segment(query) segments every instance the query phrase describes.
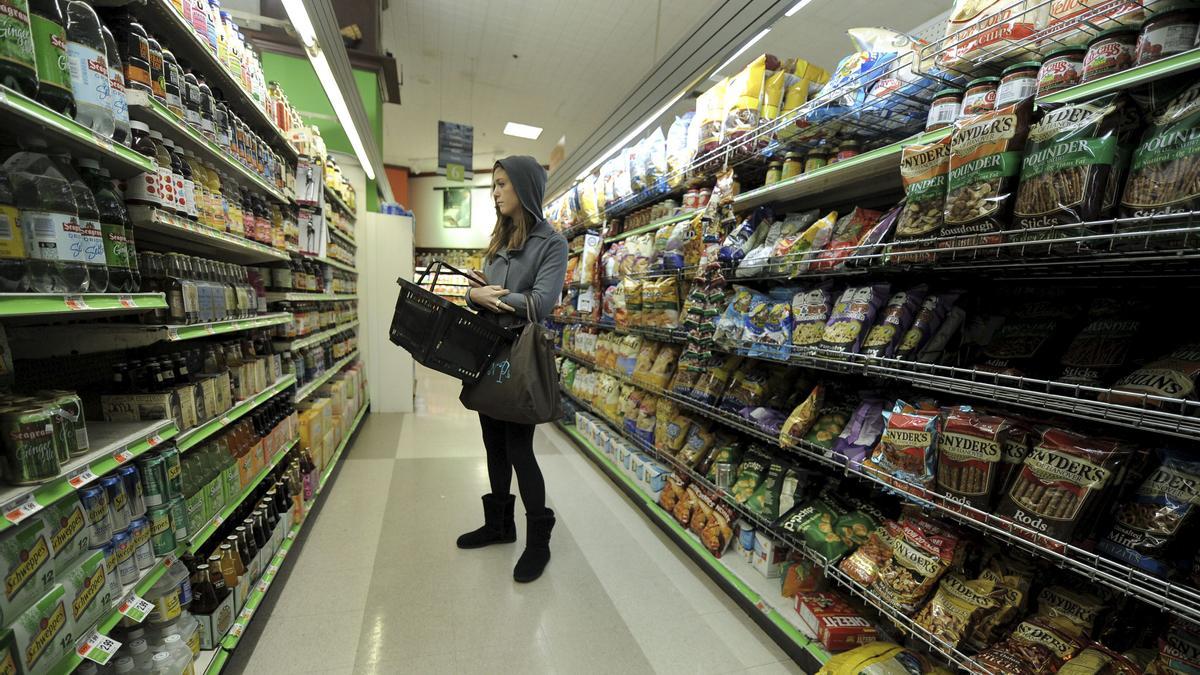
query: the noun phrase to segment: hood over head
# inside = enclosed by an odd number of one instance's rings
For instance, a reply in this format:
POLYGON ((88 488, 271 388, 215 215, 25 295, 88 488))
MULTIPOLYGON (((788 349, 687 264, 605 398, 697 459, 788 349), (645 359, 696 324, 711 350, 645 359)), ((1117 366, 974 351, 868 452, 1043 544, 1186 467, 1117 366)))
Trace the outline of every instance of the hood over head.
POLYGON ((522 206, 535 217, 536 221, 540 221, 544 219, 542 207, 547 177, 546 172, 539 162, 532 157, 523 155, 506 157, 497 161, 496 165, 502 167, 507 173, 522 206))

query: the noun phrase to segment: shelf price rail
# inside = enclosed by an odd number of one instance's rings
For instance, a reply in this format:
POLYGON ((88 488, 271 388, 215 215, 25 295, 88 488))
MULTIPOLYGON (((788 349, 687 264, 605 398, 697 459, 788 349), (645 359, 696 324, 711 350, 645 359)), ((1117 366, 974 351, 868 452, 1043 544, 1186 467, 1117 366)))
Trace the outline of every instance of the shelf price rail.
POLYGON ((928 489, 856 467, 846 457, 809 442, 802 441, 794 445, 781 445, 777 436, 765 432, 742 417, 668 390, 650 386, 619 371, 597 366, 594 361, 563 351, 564 356, 601 372, 612 375, 730 428, 767 443, 794 456, 822 464, 846 475, 868 481, 893 491, 925 508, 932 509, 958 522, 1122 593, 1139 599, 1200 625, 1200 590, 1153 576, 1131 566, 1045 535, 1034 529, 963 504, 928 489))
POLYGON ((688 466, 669 454, 661 452, 641 439, 626 432, 621 424, 609 419, 591 405, 562 388, 562 393, 578 406, 604 421, 620 436, 675 472, 701 486, 711 494, 717 495, 742 517, 754 523, 757 529, 770 532, 773 536, 814 563, 822 570, 822 574, 866 601, 903 632, 916 636, 929 648, 945 662, 964 669, 983 672, 982 667, 969 656, 919 625, 911 618, 887 604, 870 589, 841 572, 837 567, 837 561, 830 561, 807 545, 801 537, 780 528, 757 514, 688 466))

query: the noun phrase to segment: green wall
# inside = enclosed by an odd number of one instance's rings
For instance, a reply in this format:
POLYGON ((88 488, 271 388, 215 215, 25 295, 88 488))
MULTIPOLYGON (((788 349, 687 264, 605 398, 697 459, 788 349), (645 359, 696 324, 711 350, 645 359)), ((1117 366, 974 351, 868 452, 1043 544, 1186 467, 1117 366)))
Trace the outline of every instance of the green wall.
MULTIPOLYGON (((329 150, 351 155, 355 154, 347 135, 336 118, 332 107, 308 59, 299 57, 268 52, 263 52, 261 56, 265 76, 268 81, 279 81, 289 100, 300 112, 305 122, 318 127, 329 150)), ((377 145, 382 143, 383 102, 380 97, 377 76, 374 72, 354 69, 353 73, 358 92, 371 126, 371 133, 377 145)), ((368 211, 379 211, 378 198, 374 181, 367 181, 366 195, 359 195, 368 211)))

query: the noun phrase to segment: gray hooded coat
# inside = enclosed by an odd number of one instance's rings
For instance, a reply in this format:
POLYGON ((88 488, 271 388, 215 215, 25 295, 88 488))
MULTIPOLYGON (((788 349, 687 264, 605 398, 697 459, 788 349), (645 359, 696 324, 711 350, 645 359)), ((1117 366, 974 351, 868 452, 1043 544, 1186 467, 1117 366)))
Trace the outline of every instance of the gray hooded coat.
POLYGON ((533 314, 536 321, 549 316, 561 298, 568 257, 568 242, 544 218, 541 205, 544 195, 546 176, 544 169, 534 158, 527 156, 510 156, 496 162, 507 173, 521 204, 537 221, 521 248, 503 249, 485 263, 483 271, 488 283, 498 285, 511 291, 500 300, 513 307, 515 313, 496 315, 469 302, 471 307, 497 319, 502 325, 509 326, 526 322, 528 303, 533 302, 533 314))

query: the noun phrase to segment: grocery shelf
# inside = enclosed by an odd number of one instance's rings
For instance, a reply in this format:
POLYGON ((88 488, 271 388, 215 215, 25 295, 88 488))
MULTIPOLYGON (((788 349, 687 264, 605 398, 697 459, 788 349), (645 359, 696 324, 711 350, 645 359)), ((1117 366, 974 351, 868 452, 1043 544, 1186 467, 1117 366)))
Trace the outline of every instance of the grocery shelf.
POLYGON ((110 293, 59 294, 49 293, 0 293, 0 318, 51 315, 70 315, 75 314, 92 316, 113 313, 134 312, 168 308, 163 293, 134 293, 130 294, 110 293))
POLYGON ((348 234, 343 232, 339 229, 331 224, 327 228, 328 232, 352 246, 357 246, 355 239, 348 234))
POLYGON ((297 350, 312 345, 358 325, 358 320, 352 320, 309 335, 289 340, 274 340, 275 344, 290 350, 297 350))
POLYGON ((136 205, 128 208, 130 218, 138 231, 137 240, 160 244, 170 251, 178 251, 202 255, 237 264, 250 264, 290 260, 287 252, 246 238, 211 228, 153 207, 136 205))
POLYGON ((172 420, 157 420, 142 422, 87 422, 90 449, 88 453, 72 459, 63 466, 59 477, 38 485, 0 485, 0 508, 5 516, 0 521, 0 533, 41 510, 74 493, 81 488, 176 436, 177 428, 172 420))
POLYGON ((261 106, 241 86, 240 79, 235 79, 217 58, 206 41, 202 42, 170 0, 145 0, 145 2, 131 3, 128 7, 141 18, 146 30, 164 44, 170 44, 172 51, 179 60, 187 62, 205 77, 210 87, 221 90, 230 109, 278 152, 290 164, 295 164, 299 155, 282 133, 269 119, 261 106))
POLYGON ((331 366, 321 375, 311 382, 301 388, 296 392, 294 401, 298 403, 306 398, 335 375, 343 368, 358 357, 358 351, 357 349, 331 366))
POLYGON ((197 533, 190 537, 186 545, 186 552, 196 553, 207 541, 258 486, 262 481, 279 463, 298 442, 298 437, 288 443, 272 457, 268 460, 268 464, 255 476, 236 498, 232 500, 197 533))
MULTIPOLYGON (((806 672, 815 672, 830 658, 830 654, 817 642, 798 628, 795 623, 774 607, 774 598, 768 599, 769 590, 764 588, 765 593, 752 589, 741 575, 735 573, 726 557, 737 558, 736 552, 728 552, 720 558, 715 557, 687 530, 680 526, 676 520, 664 512, 644 489, 616 466, 609 457, 571 425, 559 422, 559 426, 585 453, 634 503, 748 613, 791 658, 806 668, 806 672)), ((775 594, 779 595, 776 583, 775 594)))
POLYGON ((296 292, 268 292, 266 295, 267 302, 280 302, 284 301, 299 302, 328 302, 357 300, 357 294, 339 294, 296 292))
POLYGON ((1085 100, 1101 94, 1133 88, 1193 70, 1200 66, 1200 48, 1195 48, 1188 51, 1142 65, 1129 68, 1111 75, 1065 89, 1036 99, 1038 106, 1085 100))
POLYGON ((234 421, 240 418, 275 395, 295 384, 295 375, 289 374, 284 376, 260 393, 237 403, 222 415, 179 435, 176 440, 179 451, 183 452, 191 448, 225 428, 234 421))
POLYGON ((352 265, 333 258, 325 257, 314 257, 313 260, 337 268, 353 273, 357 273, 357 268, 352 265))
POLYGON ((356 415, 346 436, 344 437, 335 451, 328 465, 323 472, 315 494, 319 495, 324 488, 346 447, 354 436, 362 420, 368 412, 370 404, 369 399, 364 399, 363 405, 356 415))
POLYGON ((656 220, 647 224, 619 234, 605 238, 604 243, 606 244, 620 241, 633 236, 654 231, 663 226, 680 222, 689 219, 703 209, 694 209, 656 220))
POLYGON ((69 151, 72 159, 87 158, 98 160, 115 178, 126 179, 157 169, 155 162, 120 144, 99 135, 75 121, 8 87, 0 86, 0 118, 4 122, 6 136, 11 139, 33 136, 45 138, 51 148, 61 148, 69 151))
POLYGON ((147 92, 132 89, 127 92, 130 119, 145 122, 152 129, 161 132, 168 138, 195 152, 204 159, 212 161, 233 172, 236 176, 253 184, 254 188, 266 194, 281 204, 288 204, 288 199, 277 187, 268 183, 258 174, 237 161, 234 157, 183 120, 179 118, 147 92))
POLYGON ((326 185, 323 185, 324 193, 327 201, 331 203, 339 210, 349 217, 351 223, 355 222, 356 214, 335 191, 326 185))

